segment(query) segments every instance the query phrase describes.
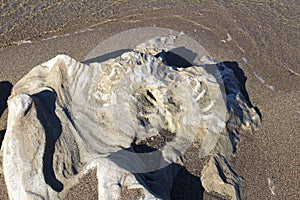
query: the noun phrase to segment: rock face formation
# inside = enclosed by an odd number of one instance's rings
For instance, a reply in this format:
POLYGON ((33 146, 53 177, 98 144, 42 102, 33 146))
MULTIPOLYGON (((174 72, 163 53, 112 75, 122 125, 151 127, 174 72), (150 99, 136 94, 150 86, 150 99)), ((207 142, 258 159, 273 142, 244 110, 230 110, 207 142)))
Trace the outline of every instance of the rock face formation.
POLYGON ((224 65, 211 62, 206 65, 197 66, 176 64, 171 53, 173 36, 160 37, 140 45, 133 51, 125 53, 118 57, 101 63, 83 64, 65 55, 60 55, 34 68, 15 85, 8 101, 9 112, 7 129, 2 148, 4 173, 10 199, 64 199, 69 189, 78 182, 79 178, 93 168, 97 168, 98 190, 99 199, 119 199, 124 188, 138 189, 142 191, 141 199, 169 199, 173 181, 177 171, 170 169, 172 163, 179 163, 185 151, 193 141, 201 141, 198 159, 207 158, 207 162, 202 171, 201 181, 206 191, 218 194, 226 198, 239 199, 240 179, 232 170, 229 164, 230 158, 236 147, 239 131, 249 131, 259 123, 259 117, 244 97, 239 84, 232 71, 224 65))

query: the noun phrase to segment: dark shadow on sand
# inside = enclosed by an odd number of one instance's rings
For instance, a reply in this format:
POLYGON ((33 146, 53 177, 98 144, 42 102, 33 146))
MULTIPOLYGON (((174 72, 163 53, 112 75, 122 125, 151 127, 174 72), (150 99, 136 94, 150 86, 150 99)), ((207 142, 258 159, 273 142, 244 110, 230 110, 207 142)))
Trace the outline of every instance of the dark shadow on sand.
POLYGON ((232 62, 226 61, 222 63, 232 70, 235 76, 238 80, 240 84, 240 90, 243 95, 245 98, 249 106, 249 107, 253 107, 259 116, 261 120, 262 119, 262 115, 259 109, 258 108, 253 106, 250 100, 249 94, 248 93, 246 89, 246 84, 247 78, 244 73, 242 69, 239 66, 237 62, 232 62))
POLYGON ((45 181, 54 191, 61 192, 63 189, 63 185, 60 181, 56 179, 55 173, 53 167, 53 158, 55 150, 55 145, 61 134, 62 130, 62 126, 60 121, 55 112, 56 95, 53 91, 45 90, 31 96, 36 106, 37 113, 37 117, 42 125, 45 131, 45 135, 46 139, 45 148, 43 158, 43 172, 45 181))
MULTIPOLYGON (((204 188, 203 187, 200 178, 190 173, 185 167, 175 163, 170 163, 170 164, 162 168, 157 167, 157 170, 153 170, 148 172, 140 173, 133 173, 134 175, 141 185, 148 189, 148 191, 156 197, 161 199, 184 200, 199 200, 203 199, 204 188)), ((151 165, 158 165, 163 162, 163 157, 161 151, 147 145, 143 144, 137 144, 136 145, 134 141, 129 148, 111 154, 107 157, 121 168, 125 169, 130 172, 138 166, 136 165, 144 166, 149 169, 151 165), (127 156, 125 152, 126 151, 133 153, 137 156, 133 159, 127 156), (149 154, 146 157, 145 154, 149 154), (155 160, 155 162, 151 161, 155 160)))
POLYGON ((0 130, 0 148, 1 150, 2 142, 3 142, 6 130, 7 129, 2 129, 4 130, 0 130))
POLYGON ((7 100, 11 93, 11 90, 13 86, 9 81, 4 81, 0 82, 0 118, 7 107, 7 100))
MULTIPOLYGON (((164 64, 178 68, 182 67, 184 68, 192 66, 192 64, 187 60, 193 60, 196 58, 197 54, 196 54, 190 50, 184 47, 173 48, 172 50, 167 52, 163 51, 155 56, 156 57, 161 57, 163 60, 164 64)), ((95 62, 103 62, 109 59, 116 58, 124 53, 132 51, 132 49, 123 49, 112 52, 96 57, 83 61, 84 64, 87 64, 95 62)))
POLYGON ((161 57, 163 61, 164 64, 169 66, 173 67, 173 69, 181 68, 185 68, 193 66, 190 61, 192 61, 196 58, 197 54, 190 50, 184 47, 178 47, 166 52, 164 51, 161 52, 154 57, 161 57))
MULTIPOLYGON (((1 118, 4 112, 7 108, 8 105, 7 104, 8 97, 10 96, 13 85, 8 81, 4 81, 0 82, 0 118, 1 118)), ((1 148, 3 140, 4 140, 4 136, 6 131, 6 129, 2 129, 4 130, 0 130, 0 148, 1 148)))
POLYGON ((124 53, 132 51, 132 49, 123 49, 119 50, 105 54, 101 56, 96 57, 88 59, 88 60, 83 61, 84 64, 88 64, 96 62, 103 62, 109 59, 115 58, 123 54, 124 53))

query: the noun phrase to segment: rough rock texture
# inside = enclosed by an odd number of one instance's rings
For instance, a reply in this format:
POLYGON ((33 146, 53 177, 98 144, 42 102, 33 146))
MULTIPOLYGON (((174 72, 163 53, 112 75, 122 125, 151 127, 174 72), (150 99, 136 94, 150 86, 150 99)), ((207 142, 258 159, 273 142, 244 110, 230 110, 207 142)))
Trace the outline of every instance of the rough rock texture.
POLYGON ((191 143, 196 140, 202 142, 198 159, 207 158, 208 162, 202 172, 201 180, 205 190, 232 199, 239 199, 240 179, 229 166, 230 157, 235 150, 239 132, 250 130, 258 124, 259 119, 254 109, 250 107, 240 90, 241 89, 231 70, 220 64, 216 65, 207 58, 207 65, 195 66, 178 66, 170 62, 168 51, 172 49, 172 43, 176 36, 157 38, 139 46, 133 51, 101 63, 83 64, 65 55, 60 55, 34 68, 15 85, 8 102, 9 109, 7 131, 2 145, 4 174, 10 199, 64 199, 69 189, 78 182, 83 175, 96 168, 97 172, 99 199, 120 199, 125 190, 137 190, 141 199, 169 199, 173 180, 177 171, 171 164, 175 162, 179 163, 182 156, 191 143))

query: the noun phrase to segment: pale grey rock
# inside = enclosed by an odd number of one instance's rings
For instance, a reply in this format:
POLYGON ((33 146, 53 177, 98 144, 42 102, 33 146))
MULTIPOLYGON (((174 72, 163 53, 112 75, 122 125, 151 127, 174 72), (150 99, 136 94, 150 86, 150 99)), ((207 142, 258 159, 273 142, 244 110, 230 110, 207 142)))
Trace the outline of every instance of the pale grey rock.
POLYGON ((238 134, 228 137, 237 130, 248 130, 259 121, 256 112, 245 103, 238 86, 233 87, 236 92, 225 94, 226 85, 222 85, 223 76, 229 78, 234 77, 232 72, 226 68, 220 73, 213 61, 203 57, 211 64, 178 68, 168 65, 164 57, 164 52, 173 48, 174 36, 156 38, 138 46, 135 50, 101 63, 83 64, 65 55, 60 55, 34 68, 15 85, 8 102, 9 113, 6 135, 2 145, 4 173, 10 199, 63 199, 67 193, 69 188, 76 184, 83 175, 93 168, 97 169, 99 199, 118 199, 121 195, 122 187, 143 189, 142 199, 170 199, 170 193, 176 170, 169 164, 177 162, 188 147, 194 140, 202 141, 199 158, 208 157, 209 163, 203 168, 201 180, 205 189, 233 199, 238 198, 239 178, 231 169, 228 161, 237 145, 232 139, 237 138, 238 134), (226 183, 219 170, 225 173, 226 183), (238 113, 234 112, 235 108, 243 111, 238 113), (232 112, 227 111, 228 106, 232 107, 232 112), (145 151, 145 146, 153 152, 145 151), (158 172, 146 174, 155 170, 158 172))
POLYGON ((237 193, 237 189, 238 191, 240 186, 239 184, 240 178, 232 171, 225 158, 224 158, 217 156, 211 159, 210 159, 206 166, 204 168, 202 172, 201 181, 203 186, 207 192, 217 194, 227 199, 238 199, 239 197, 237 193))

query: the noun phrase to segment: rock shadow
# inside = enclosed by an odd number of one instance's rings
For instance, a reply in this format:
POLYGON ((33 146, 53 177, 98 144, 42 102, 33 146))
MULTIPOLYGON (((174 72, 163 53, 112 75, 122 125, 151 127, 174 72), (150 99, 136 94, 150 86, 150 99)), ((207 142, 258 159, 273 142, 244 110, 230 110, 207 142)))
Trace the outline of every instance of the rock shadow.
MULTIPOLYGON (((239 66, 237 62, 233 61, 226 61, 222 62, 225 66, 232 70, 235 76, 240 84, 240 90, 243 95, 244 96, 247 103, 249 107, 253 107, 259 116, 261 120, 262 118, 262 114, 258 108, 254 106, 253 105, 250 100, 249 94, 248 93, 246 89, 246 84, 247 78, 244 73, 244 72, 239 66)), ((222 68, 220 64, 218 66, 219 71, 220 70, 222 70, 222 68)), ((227 88, 229 87, 225 87, 225 89, 227 88)))
POLYGON ((49 90, 45 90, 31 96, 36 106, 37 113, 37 117, 43 127, 45 131, 45 137, 46 141, 45 144, 45 148, 43 158, 43 172, 45 181, 54 191, 61 192, 63 189, 63 184, 56 178, 55 173, 53 167, 53 159, 55 150, 55 146, 56 142, 59 138, 62 132, 62 126, 60 121, 55 112, 56 94, 49 90))
POLYGON ((2 129, 4 130, 0 130, 0 148, 1 150, 2 142, 3 142, 6 130, 7 129, 2 129))
POLYGON ((7 101, 9 96, 10 96, 13 85, 8 81, 4 81, 0 82, 0 118, 7 107, 7 101))
MULTIPOLYGON (((193 61, 196 58, 197 54, 190 50, 182 46, 182 47, 175 48, 167 52, 163 51, 155 56, 156 57, 161 57, 163 60, 164 64, 171 66, 176 69, 177 67, 181 67, 186 68, 192 66, 191 62, 189 61, 193 61)), ((84 64, 87 64, 95 62, 103 62, 109 59, 113 59, 117 57, 122 55, 122 54, 127 52, 134 51, 131 49, 122 49, 115 51, 96 57, 83 61, 84 64)))
POLYGON ((179 166, 180 168, 174 180, 173 185, 171 192, 171 199, 174 200, 202 200, 205 189, 203 188, 202 183, 200 177, 194 175, 189 172, 185 167, 179 166))
MULTIPOLYGON (((4 81, 0 82, 0 118, 1 118, 4 112, 7 108, 8 105, 7 104, 8 97, 10 96, 11 92, 13 86, 11 82, 7 81, 4 81)), ((0 148, 1 148, 3 140, 4 140, 4 136, 6 131, 6 129, 2 129, 4 130, 0 130, 0 148)), ((7 117, 6 115, 5 117, 7 117)))
POLYGON ((82 62, 82 63, 87 64, 89 64, 95 62, 103 62, 109 59, 115 58, 123 54, 124 53, 132 51, 132 49, 121 49, 119 50, 105 54, 104 55, 92 58, 89 59, 82 62))
POLYGON ((193 66, 193 64, 192 63, 197 56, 197 54, 190 50, 182 46, 182 47, 175 48, 167 52, 163 51, 156 55, 154 56, 157 57, 161 57, 163 61, 164 64, 170 66, 174 69, 177 70, 177 68, 185 68, 193 66))
POLYGON ((129 148, 111 154, 108 158, 121 168, 125 169, 130 172, 132 172, 141 185, 142 185, 152 194, 157 198, 177 200, 199 200, 203 199, 204 189, 201 182, 200 178, 190 173, 185 167, 175 163, 170 163, 161 169, 159 166, 161 163, 166 162, 163 157, 161 151, 150 146, 143 144, 136 144, 134 141, 129 148), (145 167, 145 172, 135 173, 133 172, 139 168, 145 167), (149 169, 157 169, 152 171, 149 169), (132 153, 131 155, 126 153, 132 153), (136 154, 133 157, 132 154, 136 154))

